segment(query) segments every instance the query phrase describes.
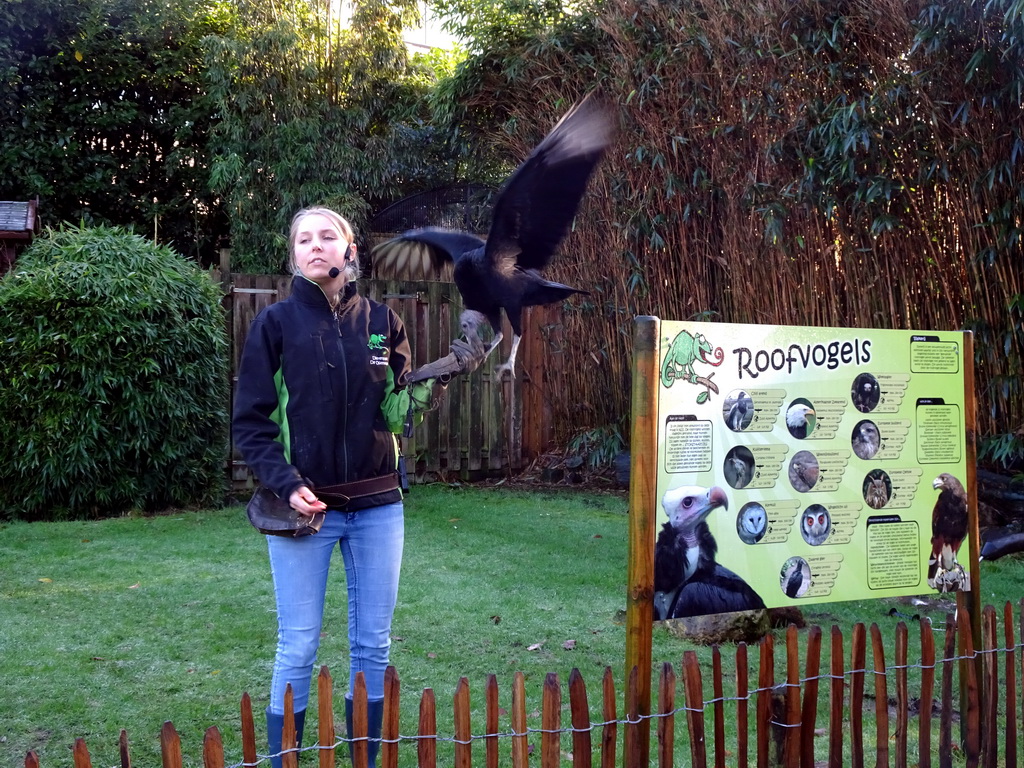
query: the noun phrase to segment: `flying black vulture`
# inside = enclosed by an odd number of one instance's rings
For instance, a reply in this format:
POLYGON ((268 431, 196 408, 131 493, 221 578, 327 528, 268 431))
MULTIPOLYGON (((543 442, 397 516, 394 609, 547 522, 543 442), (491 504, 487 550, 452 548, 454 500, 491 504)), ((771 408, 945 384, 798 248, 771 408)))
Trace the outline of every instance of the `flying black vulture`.
POLYGON ((655 547, 655 616, 656 620, 766 608, 762 598, 739 576, 716 562, 717 544, 706 522, 707 516, 718 507, 727 508, 727 498, 723 490, 717 487, 686 486, 667 491, 663 499, 663 505, 669 517, 658 537, 655 547))
POLYGON ((966 589, 966 574, 956 558, 959 549, 968 532, 968 504, 966 492, 958 479, 949 473, 941 473, 933 482, 933 488, 940 491, 933 508, 932 523, 932 552, 929 559, 927 579, 929 586, 942 592, 956 591, 966 589))
POLYGON ((543 279, 540 273, 548 265, 569 230, 590 177, 612 139, 613 131, 610 115, 596 91, 572 108, 510 177, 497 197, 487 241, 468 233, 436 228, 413 229, 372 249, 375 274, 400 280, 424 272, 421 265, 428 260, 439 270, 448 262, 454 262, 453 276, 466 308, 459 321, 465 335, 478 334, 483 321, 490 323, 494 333, 488 356, 502 340, 501 311, 505 311, 514 335, 509 359, 497 369, 499 374, 507 370, 514 377, 515 358, 522 331, 521 315, 524 307, 554 303, 585 291, 543 279))

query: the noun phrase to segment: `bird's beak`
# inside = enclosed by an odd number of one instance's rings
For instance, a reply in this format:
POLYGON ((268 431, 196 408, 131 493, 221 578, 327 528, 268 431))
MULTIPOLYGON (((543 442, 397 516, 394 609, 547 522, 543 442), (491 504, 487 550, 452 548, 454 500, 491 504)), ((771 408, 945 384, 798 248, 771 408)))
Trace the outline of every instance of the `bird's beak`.
POLYGON ((942 484, 942 482, 941 477, 937 477, 933 480, 932 485, 933 489, 938 489, 942 484))
POLYGON ((709 512, 717 507, 728 509, 728 499, 724 491, 720 488, 716 486, 710 489, 708 493, 709 512))

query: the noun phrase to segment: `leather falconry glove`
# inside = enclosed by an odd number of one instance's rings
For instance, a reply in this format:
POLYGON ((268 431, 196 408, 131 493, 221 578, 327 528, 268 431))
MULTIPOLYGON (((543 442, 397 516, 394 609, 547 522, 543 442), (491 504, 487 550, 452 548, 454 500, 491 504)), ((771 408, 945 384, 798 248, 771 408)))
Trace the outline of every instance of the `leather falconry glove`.
POLYGON ((436 378, 441 384, 447 384, 454 375, 470 373, 476 369, 485 357, 485 349, 482 342, 471 343, 460 338, 453 341, 450 348, 450 353, 444 357, 427 364, 411 372, 408 379, 408 384, 432 378, 436 378))

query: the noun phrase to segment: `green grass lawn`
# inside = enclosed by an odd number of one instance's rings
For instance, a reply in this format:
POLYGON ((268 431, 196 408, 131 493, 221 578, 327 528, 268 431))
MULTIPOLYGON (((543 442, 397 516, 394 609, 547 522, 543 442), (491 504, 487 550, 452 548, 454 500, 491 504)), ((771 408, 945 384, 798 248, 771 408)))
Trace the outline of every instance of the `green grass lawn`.
MULTIPOLYGON (((29 749, 39 752, 43 768, 70 764, 69 749, 77 736, 86 739, 94 766, 117 765, 119 730, 127 729, 135 764, 159 765, 159 731, 170 719, 181 735, 186 765, 201 766, 201 739, 210 725, 221 729, 228 764, 241 761, 238 733, 240 695, 248 690, 258 716, 266 705, 275 633, 272 590, 264 538, 250 528, 240 506, 221 510, 101 521, 3 525, 0 553, 0 654, 4 694, 0 699, 0 765, 18 766, 29 749)), ((492 487, 415 486, 407 501, 407 541, 391 656, 402 684, 402 734, 415 733, 420 693, 428 686, 437 694, 440 734, 452 734, 452 695, 461 676, 469 680, 476 733, 487 675, 496 674, 503 706, 508 709, 513 672, 525 673, 531 715, 539 711, 543 676, 555 671, 565 687, 572 668, 581 670, 597 712, 603 669, 612 667, 620 695, 624 675, 627 509, 625 494, 508 491, 492 487)), ((347 677, 344 578, 339 555, 331 579, 319 663, 330 666, 339 698, 347 677)), ((894 603, 876 601, 807 606, 804 617, 827 630, 835 623, 847 634, 855 622, 878 623, 890 649, 898 616, 889 615, 894 603)), ((1021 599, 1024 574, 1021 560, 1008 558, 983 566, 983 601, 998 606, 1021 599)), ((652 659, 677 663, 690 645, 655 628, 652 659)), ((949 603, 936 603, 927 610, 940 627, 949 603)), ((710 650, 701 647, 700 657, 710 671, 710 650)), ((725 648, 722 657, 728 670, 733 650, 725 648)), ((784 630, 778 630, 777 649, 784 643, 784 630)))

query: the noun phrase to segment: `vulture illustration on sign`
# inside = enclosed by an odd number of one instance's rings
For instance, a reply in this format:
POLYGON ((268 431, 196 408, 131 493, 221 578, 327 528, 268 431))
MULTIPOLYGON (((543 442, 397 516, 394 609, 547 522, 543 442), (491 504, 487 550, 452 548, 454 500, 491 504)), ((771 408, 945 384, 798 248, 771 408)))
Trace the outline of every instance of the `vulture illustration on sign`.
POLYGON ((706 521, 709 514, 717 508, 727 509, 728 501, 724 491, 717 487, 685 486, 667 491, 663 498, 663 506, 668 516, 655 545, 654 607, 656 620, 766 608, 762 598, 741 577, 716 562, 718 547, 706 521))
POLYGON ((410 274, 425 274, 422 264, 429 259, 437 268, 448 262, 454 262, 453 278, 465 305, 459 324, 468 341, 479 335, 485 321, 494 333, 486 354, 490 354, 502 340, 501 315, 503 309, 514 334, 509 359, 496 369, 499 375, 506 371, 514 377, 515 360, 522 332, 522 308, 554 303, 586 291, 544 279, 540 272, 547 267, 570 228, 590 178, 615 134, 610 114, 597 92, 585 98, 564 116, 508 180, 496 199, 491 226, 486 241, 472 234, 439 228, 424 228, 409 231, 372 249, 375 274, 384 278, 409 279, 410 274))

